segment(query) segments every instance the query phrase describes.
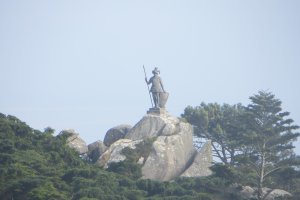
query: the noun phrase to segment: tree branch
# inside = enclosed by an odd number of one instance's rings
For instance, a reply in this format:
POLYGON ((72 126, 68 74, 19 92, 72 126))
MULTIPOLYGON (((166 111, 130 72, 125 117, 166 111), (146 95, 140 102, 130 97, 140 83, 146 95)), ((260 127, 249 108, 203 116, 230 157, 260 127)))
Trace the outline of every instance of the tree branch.
POLYGON ((282 167, 278 167, 273 169, 268 172, 265 173, 264 178, 271 174, 272 173, 283 168, 285 166, 280 166, 282 167))

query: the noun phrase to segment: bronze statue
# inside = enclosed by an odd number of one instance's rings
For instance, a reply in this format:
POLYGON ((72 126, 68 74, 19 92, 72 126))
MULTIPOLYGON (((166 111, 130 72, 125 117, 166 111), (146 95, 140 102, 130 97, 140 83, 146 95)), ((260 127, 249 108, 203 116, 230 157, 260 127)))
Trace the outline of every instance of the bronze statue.
POLYGON ((152 97, 154 102, 154 107, 157 108, 164 108, 168 97, 168 93, 165 90, 161 79, 159 75, 160 73, 156 66, 156 68, 152 71, 153 75, 149 80, 149 82, 146 77, 145 80, 148 85, 151 84, 152 84, 150 91, 152 93, 152 97))

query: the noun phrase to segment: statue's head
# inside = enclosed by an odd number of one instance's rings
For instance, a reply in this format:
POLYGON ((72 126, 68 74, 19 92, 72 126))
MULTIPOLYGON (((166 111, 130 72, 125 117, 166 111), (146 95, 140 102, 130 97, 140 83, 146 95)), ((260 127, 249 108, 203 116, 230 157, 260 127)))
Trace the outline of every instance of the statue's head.
POLYGON ((155 69, 151 72, 155 75, 161 74, 160 73, 160 72, 156 66, 155 69))

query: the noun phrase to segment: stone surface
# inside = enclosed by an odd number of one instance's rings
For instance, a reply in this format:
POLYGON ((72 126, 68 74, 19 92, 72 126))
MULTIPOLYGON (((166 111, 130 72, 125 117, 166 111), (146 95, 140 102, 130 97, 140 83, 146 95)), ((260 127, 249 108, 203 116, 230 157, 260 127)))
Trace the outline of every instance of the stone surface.
POLYGON ((102 141, 98 140, 100 141, 97 141, 88 145, 88 157, 93 161, 94 161, 98 160, 101 155, 105 152, 107 148, 102 141))
POLYGON ((80 138, 78 133, 76 133, 73 129, 69 129, 67 130, 63 130, 60 134, 60 135, 64 134, 68 134, 69 135, 66 141, 68 146, 74 149, 80 154, 84 154, 88 152, 88 148, 84 140, 80 138))
POLYGON ((243 198, 247 199, 254 198, 255 190, 249 186, 243 186, 241 192, 239 193, 241 193, 243 198))
POLYGON ((186 168, 187 164, 193 156, 196 150, 193 147, 192 140, 193 130, 190 124, 176 121, 178 127, 178 131, 176 134, 168 136, 158 136, 156 140, 154 141, 152 150, 149 155, 142 169, 143 178, 155 180, 160 181, 168 181, 173 179, 179 176, 186 168))
POLYGON ((192 164, 188 168, 181 176, 186 177, 197 177, 208 176, 212 174, 212 172, 210 169, 213 160, 212 156, 212 152, 211 141, 207 141, 203 146, 199 152, 197 152, 192 164))
POLYGON ((270 193, 266 198, 266 200, 274 200, 281 197, 281 198, 286 197, 291 197, 292 195, 292 194, 284 190, 279 189, 275 189, 271 191, 272 190, 268 188, 264 188, 264 193, 270 192, 270 193))
POLYGON ((100 157, 97 162, 97 164, 105 168, 107 168, 109 164, 113 162, 118 162, 123 161, 127 158, 122 154, 122 150, 127 147, 134 149, 136 148, 135 145, 141 142, 142 142, 142 140, 138 140, 134 141, 127 139, 120 139, 112 144, 100 157))
POLYGON ((124 137, 129 131, 132 127, 131 125, 121 125, 114 127, 108 130, 104 138, 104 144, 107 146, 109 146, 115 142, 120 139, 123 139, 124 137))
POLYGON ((164 115, 148 114, 142 118, 126 135, 125 138, 133 140, 138 140, 147 138, 156 137, 162 135, 170 135, 178 133, 180 128, 179 126, 180 122, 179 119, 173 117, 167 114, 164 115), (168 129, 173 129, 171 130, 164 130, 165 128, 168 129))
POLYGON ((143 165, 145 160, 145 158, 144 157, 140 157, 137 163, 138 164, 143 165))
POLYGON ((137 159, 137 163, 141 165, 142 173, 142 178, 160 181, 170 181, 186 172, 186 176, 204 176, 210 174, 208 167, 210 166, 211 154, 211 150, 209 145, 204 145, 205 148, 198 153, 196 149, 193 146, 193 127, 188 123, 183 122, 177 118, 173 117, 166 113, 167 114, 147 114, 126 134, 125 139, 121 139, 113 143, 101 156, 97 162, 97 164, 106 168, 113 162, 119 162, 124 160, 127 158, 122 154, 122 150, 127 147, 135 149, 137 144, 151 138, 152 142, 150 148, 147 146, 147 152, 137 159), (195 169, 194 168, 199 167, 202 171, 200 172, 195 169), (202 167, 201 161, 205 162, 202 167))

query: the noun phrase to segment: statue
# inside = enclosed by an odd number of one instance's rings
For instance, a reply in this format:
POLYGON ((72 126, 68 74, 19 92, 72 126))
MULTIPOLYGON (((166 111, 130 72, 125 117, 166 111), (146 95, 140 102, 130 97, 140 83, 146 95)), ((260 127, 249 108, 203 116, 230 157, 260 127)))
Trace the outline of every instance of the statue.
POLYGON ((146 76, 145 80, 148 85, 150 84, 152 85, 150 91, 152 93, 152 97, 154 102, 154 108, 165 108, 165 105, 168 98, 168 94, 165 90, 161 79, 159 75, 160 73, 160 72, 157 67, 152 71, 153 76, 148 81, 146 76))

